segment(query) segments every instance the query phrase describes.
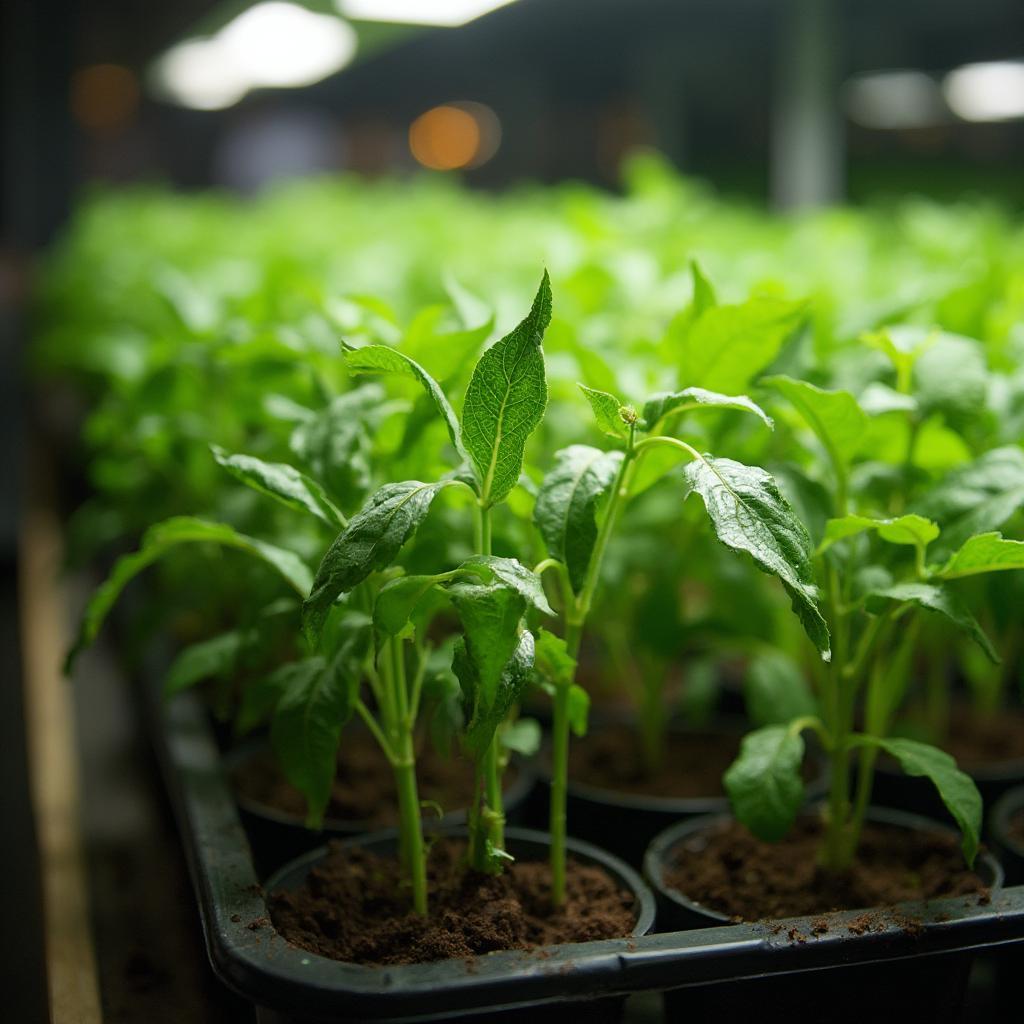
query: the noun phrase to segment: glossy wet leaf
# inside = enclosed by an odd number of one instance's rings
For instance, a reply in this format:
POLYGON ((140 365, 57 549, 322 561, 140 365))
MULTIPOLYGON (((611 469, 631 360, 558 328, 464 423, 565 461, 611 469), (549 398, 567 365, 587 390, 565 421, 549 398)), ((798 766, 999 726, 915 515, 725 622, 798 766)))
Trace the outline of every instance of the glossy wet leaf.
POLYGON ((530 312, 516 328, 486 351, 476 365, 466 393, 462 418, 463 443, 475 470, 480 494, 487 506, 501 501, 516 485, 522 469, 526 441, 542 419, 547 402, 547 387, 541 343, 551 316, 551 292, 546 271, 530 312))
POLYGON ((773 478, 765 470, 728 459, 706 455, 685 466, 686 497, 695 492, 701 497, 718 538, 728 548, 748 554, 762 571, 779 578, 790 597, 804 629, 823 657, 831 657, 828 629, 817 605, 818 595, 811 561, 812 551, 808 533, 780 492, 773 478))
POLYGON ((319 636, 327 615, 336 599, 366 579, 373 571, 383 569, 392 563, 403 546, 426 516, 436 495, 453 481, 449 480, 426 483, 414 480, 384 485, 374 493, 360 512, 353 516, 347 528, 337 537, 324 556, 303 607, 304 628, 313 641, 319 636))
POLYGON ((596 515, 599 503, 615 480, 623 459, 623 452, 606 452, 584 445, 573 445, 556 453, 554 466, 544 478, 534 507, 533 520, 545 542, 549 555, 565 564, 573 590, 577 593, 582 589, 590 563, 598 531, 596 515))

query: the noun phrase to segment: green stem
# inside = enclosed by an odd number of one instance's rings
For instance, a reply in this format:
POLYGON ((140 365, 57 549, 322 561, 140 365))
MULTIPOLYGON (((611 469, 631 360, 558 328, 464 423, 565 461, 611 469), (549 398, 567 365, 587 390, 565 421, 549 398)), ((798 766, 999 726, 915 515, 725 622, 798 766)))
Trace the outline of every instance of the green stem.
POLYGON ((404 868, 411 883, 413 908, 417 914, 424 915, 427 911, 426 859, 422 828, 421 808, 418 794, 412 733, 409 729, 403 738, 403 751, 393 767, 398 797, 401 843, 404 868))
POLYGON ((565 903, 567 794, 569 734, 569 685, 558 685, 555 690, 552 729, 552 779, 549 829, 551 840, 550 866, 551 872, 551 896, 553 907, 560 907, 565 903))

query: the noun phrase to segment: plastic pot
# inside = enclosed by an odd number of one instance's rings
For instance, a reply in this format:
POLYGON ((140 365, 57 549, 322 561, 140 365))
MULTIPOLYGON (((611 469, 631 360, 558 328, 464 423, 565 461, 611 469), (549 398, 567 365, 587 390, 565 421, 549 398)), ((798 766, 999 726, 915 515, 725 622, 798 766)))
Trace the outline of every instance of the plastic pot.
MULTIPOLYGON (((342 970, 386 974, 399 978, 407 974, 418 982, 430 984, 432 1000, 420 1003, 415 1020, 447 1019, 446 1013, 432 1013, 430 1004, 443 1005, 453 983, 498 956, 513 963, 531 959, 531 954, 522 952, 490 954, 469 965, 460 960, 382 969, 345 964, 296 950, 305 962, 306 974, 314 977, 320 973, 330 975, 342 970)), ((569 839, 567 843, 570 853, 578 860, 603 867, 621 886, 634 894, 636 921, 632 936, 642 936, 652 929, 655 916, 655 897, 635 872, 616 858, 591 844, 569 839)), ((503 1021, 555 1020, 568 1009, 564 999, 556 1000, 557 1008, 550 1016, 545 1013, 546 1003, 535 1003, 526 1011, 502 1005, 502 988, 510 995, 517 983, 513 973, 494 992, 495 1004, 487 1008, 486 1014, 470 1014, 469 1020, 499 1019, 503 1021)), ((326 847, 310 852, 283 867, 268 880, 265 887, 268 893, 301 887, 309 873, 326 855, 326 847)), ((546 860, 549 853, 549 836, 533 830, 511 828, 506 831, 507 849, 519 860, 546 860)), ((624 996, 596 997, 573 1000, 573 1006, 590 1021, 617 1021, 621 1016, 624 996)), ((344 841, 346 845, 360 845, 384 855, 397 854, 397 831, 388 830, 344 841)), ((257 1013, 258 1020, 301 1024, 316 1019, 289 1008, 289 1012, 274 1011, 257 1013)), ((547 947, 542 955, 546 958, 554 951, 571 952, 571 946, 547 947)), ((465 830, 456 826, 440 830, 445 835, 465 835, 465 830)))
POLYGON ((993 805, 989 818, 992 845, 1005 871, 1007 883, 1014 885, 1024 884, 1024 841, 1010 833, 1010 823, 1018 813, 1024 812, 1024 784, 1008 791, 993 805))
MULTIPOLYGON (((567 801, 567 819, 572 835, 599 845, 639 869, 643 864, 645 851, 656 835, 677 822, 711 814, 728 814, 730 804, 724 793, 695 797, 675 797, 653 796, 621 791, 576 780, 569 776, 567 801)), ((700 730, 678 725, 671 727, 670 732, 674 737, 713 736, 735 739, 737 748, 748 727, 739 720, 727 720, 720 724, 700 730)), ((531 824, 546 821, 551 774, 545 765, 538 770, 544 783, 535 792, 531 824)), ((827 791, 825 766, 822 761, 807 785, 808 798, 817 799, 827 791)))
MULTIPOLYGON (((379 831, 381 826, 362 821, 327 817, 321 830, 308 829, 300 817, 236 791, 235 796, 243 824, 249 837, 258 872, 265 876, 290 860, 323 845, 327 839, 345 839, 379 831)), ((522 823, 528 799, 536 784, 536 777, 529 763, 523 758, 513 757, 513 770, 507 774, 504 794, 506 818, 512 825, 522 823)), ((264 755, 270 746, 267 738, 257 738, 240 745, 224 756, 224 769, 229 779, 249 760, 264 755)), ((443 828, 465 823, 466 809, 455 809, 438 818, 433 816, 429 822, 430 826, 443 828)))
MULTIPOLYGON (((862 942, 866 935, 857 935, 843 925, 859 911, 764 922, 771 932, 792 941, 807 943, 820 929, 821 918, 828 918, 831 955, 820 969, 795 978, 785 973, 741 981, 725 986, 705 986, 665 994, 666 1019, 713 1012, 726 1020, 748 1017, 755 1006, 758 1021, 870 1022, 920 1020, 953 1022, 959 1020, 974 954, 970 949, 928 955, 923 951, 901 955, 882 941, 873 959, 851 962, 847 951, 862 942)), ((694 901, 664 883, 663 872, 681 841, 732 819, 727 814, 686 821, 664 831, 652 842, 645 857, 645 874, 658 896, 660 927, 683 930, 704 929, 728 924, 729 917, 694 901)), ((928 818, 883 808, 869 808, 868 821, 911 829, 950 829, 928 818)), ((997 892, 1003 884, 1003 868, 986 852, 980 854, 975 868, 989 889, 997 892)), ((895 920, 916 920, 934 916, 934 910, 926 903, 899 904, 895 920)), ((976 899, 935 900, 931 906, 957 903, 969 914, 972 904, 981 917, 988 912, 976 899)))

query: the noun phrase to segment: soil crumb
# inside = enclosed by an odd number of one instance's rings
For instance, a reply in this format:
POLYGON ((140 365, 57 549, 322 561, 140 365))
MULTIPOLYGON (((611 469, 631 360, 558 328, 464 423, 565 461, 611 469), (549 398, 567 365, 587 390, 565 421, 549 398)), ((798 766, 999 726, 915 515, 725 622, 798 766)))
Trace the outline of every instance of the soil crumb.
POLYGON ((637 922, 633 895, 621 888, 603 868, 568 860, 566 905, 557 912, 550 911, 550 873, 547 863, 514 862, 499 876, 483 875, 466 868, 464 842, 440 839, 431 846, 428 863, 429 913, 425 918, 410 912, 408 891, 402 883, 397 860, 332 841, 326 859, 311 871, 303 888, 272 894, 270 904, 273 925, 292 944, 321 956, 353 963, 383 965, 470 958, 500 949, 530 950, 539 946, 628 936, 637 922))

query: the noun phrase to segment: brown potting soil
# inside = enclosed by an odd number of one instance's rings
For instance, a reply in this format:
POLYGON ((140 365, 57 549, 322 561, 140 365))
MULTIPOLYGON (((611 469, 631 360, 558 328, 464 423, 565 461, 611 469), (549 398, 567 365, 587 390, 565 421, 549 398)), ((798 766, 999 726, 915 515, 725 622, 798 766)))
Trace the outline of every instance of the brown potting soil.
POLYGON ((969 770, 973 767, 988 766, 1014 760, 1024 760, 1024 713, 1011 709, 1001 709, 996 715, 983 715, 966 706, 957 706, 951 718, 949 738, 942 745, 955 759, 960 767, 969 770))
POLYGON ((735 821, 711 831, 690 836, 673 851, 674 862, 665 867, 664 882, 691 900, 736 920, 751 921, 887 906, 904 901, 987 893, 983 880, 965 865, 957 836, 940 832, 926 832, 870 823, 865 826, 856 860, 850 870, 840 875, 822 872, 816 861, 823 825, 815 818, 800 819, 789 835, 779 843, 764 843, 735 821))
POLYGON ((634 899, 603 868, 568 860, 566 906, 554 913, 550 907, 550 873, 547 863, 514 862, 499 876, 479 874, 465 866, 465 842, 443 839, 431 845, 428 862, 429 914, 423 917, 410 912, 408 888, 403 884, 396 859, 332 841, 326 859, 311 871, 305 884, 298 890, 273 894, 270 901, 272 924, 292 944, 321 956, 353 963, 384 965, 468 958, 498 950, 529 949, 547 945, 628 936, 635 925, 634 899))
POLYGON ((625 793, 668 798, 723 797, 722 776, 738 753, 741 736, 716 732, 670 733, 666 738, 665 757, 660 770, 652 774, 646 771, 642 760, 639 737, 636 727, 625 724, 613 724, 594 731, 570 744, 569 777, 573 781, 625 793))
MULTIPOLYGON (((326 814, 327 819, 364 823, 373 828, 393 826, 398 820, 397 797, 392 769, 372 736, 354 731, 339 747, 336 773, 326 814)), ((300 791, 285 779, 271 751, 264 749, 243 762, 234 772, 233 780, 237 793, 255 802, 301 819, 306 814, 306 802, 300 791)), ((420 800, 435 802, 445 813, 465 809, 473 797, 472 766, 466 761, 457 757, 443 758, 431 748, 422 752, 416 761, 420 800)), ((515 768, 512 764, 506 774, 506 786, 514 776, 515 768)), ((424 811, 427 816, 436 812, 424 811)))

